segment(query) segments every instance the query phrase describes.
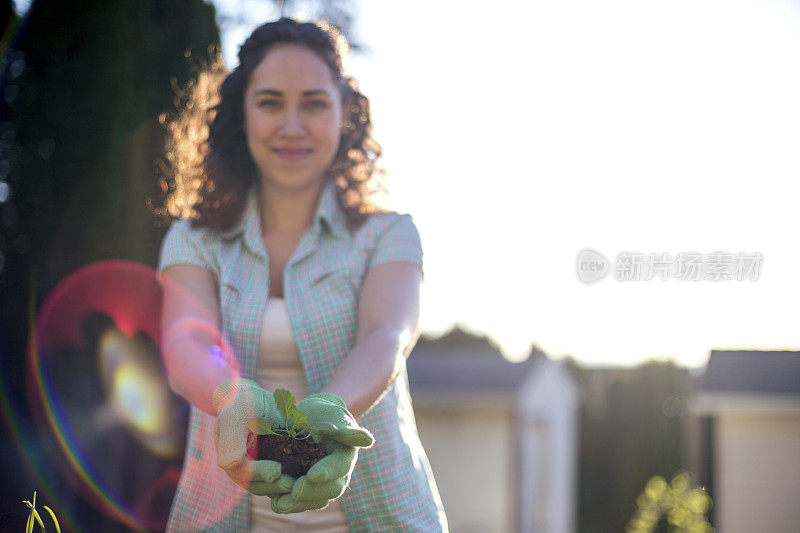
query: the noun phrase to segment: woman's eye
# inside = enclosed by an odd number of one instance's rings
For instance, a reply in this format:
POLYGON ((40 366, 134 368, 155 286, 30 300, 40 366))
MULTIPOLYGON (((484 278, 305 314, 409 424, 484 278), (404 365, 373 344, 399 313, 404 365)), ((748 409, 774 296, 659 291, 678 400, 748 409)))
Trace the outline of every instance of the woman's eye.
POLYGON ((326 109, 328 106, 327 102, 320 100, 313 100, 306 102, 306 108, 312 110, 319 110, 326 109))
POLYGON ((262 108, 275 109, 279 107, 280 107, 280 102, 277 100, 263 100, 258 102, 258 107, 262 108))

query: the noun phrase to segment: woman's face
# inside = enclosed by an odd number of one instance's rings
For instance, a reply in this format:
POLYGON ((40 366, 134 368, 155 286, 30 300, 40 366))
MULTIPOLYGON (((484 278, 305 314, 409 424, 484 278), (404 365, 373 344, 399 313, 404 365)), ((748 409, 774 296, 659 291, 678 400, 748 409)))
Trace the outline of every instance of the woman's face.
POLYGON ((271 49, 252 73, 245 92, 244 110, 246 135, 249 152, 260 173, 262 183, 286 189, 298 190, 321 183, 338 150, 343 113, 340 93, 335 83, 331 69, 310 49, 296 44, 280 44, 271 49))

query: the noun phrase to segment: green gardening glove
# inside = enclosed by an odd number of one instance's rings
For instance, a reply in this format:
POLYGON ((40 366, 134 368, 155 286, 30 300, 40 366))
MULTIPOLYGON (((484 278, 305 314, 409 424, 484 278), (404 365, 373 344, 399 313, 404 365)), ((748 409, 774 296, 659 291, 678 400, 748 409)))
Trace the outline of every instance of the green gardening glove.
POLYGON ((245 379, 227 380, 219 385, 212 397, 212 403, 218 412, 214 433, 218 464, 234 482, 256 495, 266 495, 272 498, 291 491, 294 481, 292 477, 281 473, 281 463, 267 460, 255 461, 247 456, 248 420, 252 418, 262 418, 275 425, 280 425, 283 419, 277 407, 272 393, 262 388, 254 381, 245 379))
POLYGON ((318 393, 310 396, 299 403, 296 408, 306 415, 313 439, 317 442, 325 444, 328 454, 312 466, 306 475, 302 476, 295 481, 290 493, 271 498, 271 508, 278 513, 291 513, 324 508, 333 500, 341 496, 348 484, 357 459, 358 448, 369 447, 375 442, 370 432, 358 425, 354 417, 347 409, 343 400, 331 393, 318 393))

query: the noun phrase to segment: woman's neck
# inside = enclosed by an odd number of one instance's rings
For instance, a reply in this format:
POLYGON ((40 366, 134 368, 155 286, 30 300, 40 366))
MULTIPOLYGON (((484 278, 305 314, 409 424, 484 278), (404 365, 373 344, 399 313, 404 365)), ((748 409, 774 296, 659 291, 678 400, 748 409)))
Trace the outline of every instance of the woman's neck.
POLYGON ((274 233, 302 236, 312 224, 318 202, 323 190, 323 185, 296 190, 289 190, 263 184, 260 190, 260 208, 263 234, 274 233))

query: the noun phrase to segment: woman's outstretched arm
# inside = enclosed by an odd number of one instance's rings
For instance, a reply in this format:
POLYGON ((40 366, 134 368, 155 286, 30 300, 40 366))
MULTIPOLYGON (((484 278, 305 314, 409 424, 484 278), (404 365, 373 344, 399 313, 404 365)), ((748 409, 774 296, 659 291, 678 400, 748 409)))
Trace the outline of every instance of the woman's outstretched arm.
POLYGON ((373 266, 366 272, 359 299, 357 338, 354 347, 335 371, 323 392, 331 392, 342 398, 353 415, 358 419, 378 402, 395 381, 419 336, 419 319, 420 293, 423 277, 420 267, 414 264, 403 262, 391 262, 373 266))
POLYGON ((212 273, 197 265, 177 264, 167 267, 162 274, 162 286, 164 290, 164 300, 162 318, 162 350, 170 384, 174 391, 198 408, 210 414, 218 414, 211 401, 213 393, 219 384, 236 376, 230 364, 231 356, 223 342, 221 334, 219 304, 216 289, 216 282, 212 273))

